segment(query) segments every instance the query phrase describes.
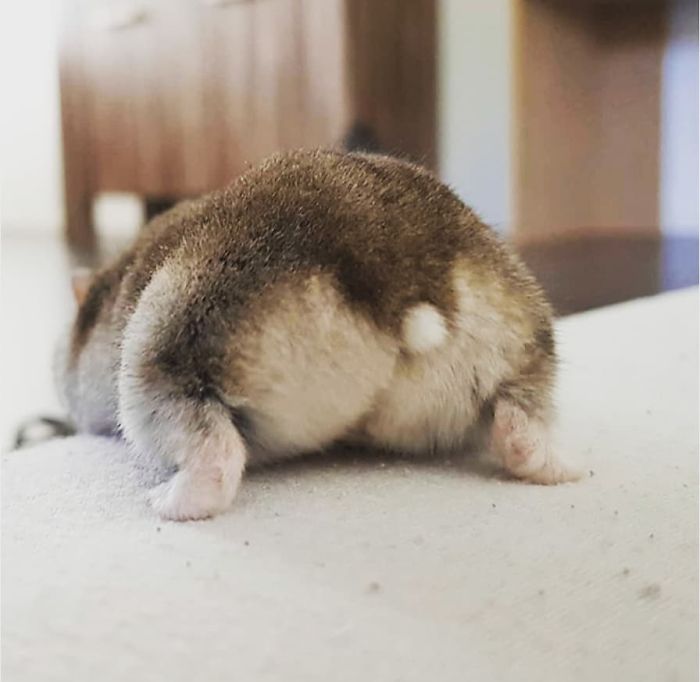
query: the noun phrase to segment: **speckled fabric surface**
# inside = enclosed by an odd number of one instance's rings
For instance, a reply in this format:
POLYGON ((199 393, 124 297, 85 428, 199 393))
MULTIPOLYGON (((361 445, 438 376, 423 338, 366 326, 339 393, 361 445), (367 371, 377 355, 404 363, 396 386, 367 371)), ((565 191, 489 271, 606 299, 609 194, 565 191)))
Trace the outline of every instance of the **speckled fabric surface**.
POLYGON ((2 472, 2 663, 3 681, 232 680, 372 680, 663 681, 697 679, 698 633, 698 290, 690 290, 596 311, 559 322, 561 362, 559 443, 574 457, 583 458, 589 475, 579 483, 549 489, 510 481, 468 460, 421 463, 367 453, 324 455, 250 473, 231 512, 211 521, 183 524, 160 522, 145 504, 145 490, 163 471, 131 458, 120 443, 92 437, 73 437, 5 455, 2 472))

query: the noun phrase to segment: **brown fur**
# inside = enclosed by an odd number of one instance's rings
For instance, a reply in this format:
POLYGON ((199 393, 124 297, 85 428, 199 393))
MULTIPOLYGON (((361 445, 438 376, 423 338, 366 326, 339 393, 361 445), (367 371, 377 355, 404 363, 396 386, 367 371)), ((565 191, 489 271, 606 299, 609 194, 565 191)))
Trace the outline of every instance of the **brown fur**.
POLYGON ((195 201, 185 202, 150 222, 129 251, 97 275, 77 318, 72 341, 73 355, 78 355, 98 321, 110 320, 118 337, 152 276, 167 259, 187 264, 192 277, 192 295, 154 344, 151 368, 155 375, 167 374, 187 397, 205 397, 218 393, 221 375, 232 368, 223 366, 229 342, 274 296, 275 286, 317 274, 331 279, 349 307, 367 318, 381 331, 398 338, 405 312, 420 301, 434 305, 450 323, 457 308, 452 273, 458 261, 469 270, 470 283, 525 336, 522 356, 514 364, 522 368, 500 390, 518 404, 545 409, 553 372, 555 354, 551 327, 551 312, 537 284, 510 250, 444 185, 422 168, 386 157, 329 151, 300 151, 273 157, 226 188, 195 201))

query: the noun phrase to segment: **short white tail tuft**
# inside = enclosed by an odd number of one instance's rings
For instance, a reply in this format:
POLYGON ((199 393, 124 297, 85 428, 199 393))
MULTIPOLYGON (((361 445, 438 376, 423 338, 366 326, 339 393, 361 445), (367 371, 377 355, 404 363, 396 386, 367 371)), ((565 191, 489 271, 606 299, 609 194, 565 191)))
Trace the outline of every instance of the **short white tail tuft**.
POLYGON ((423 353, 437 348, 443 344, 447 338, 448 333, 444 317, 433 305, 426 303, 421 303, 410 309, 403 321, 403 338, 409 350, 415 353, 423 353))

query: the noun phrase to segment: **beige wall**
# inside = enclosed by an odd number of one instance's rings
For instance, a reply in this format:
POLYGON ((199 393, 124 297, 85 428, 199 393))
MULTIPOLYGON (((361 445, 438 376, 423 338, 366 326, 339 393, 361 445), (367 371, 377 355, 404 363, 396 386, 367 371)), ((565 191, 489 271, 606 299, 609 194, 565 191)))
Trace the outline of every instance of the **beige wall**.
POLYGON ((457 190, 464 200, 475 208, 485 220, 501 231, 507 231, 511 218, 511 120, 512 100, 511 83, 513 3, 508 0, 440 0, 439 9, 439 159, 442 177, 457 190))

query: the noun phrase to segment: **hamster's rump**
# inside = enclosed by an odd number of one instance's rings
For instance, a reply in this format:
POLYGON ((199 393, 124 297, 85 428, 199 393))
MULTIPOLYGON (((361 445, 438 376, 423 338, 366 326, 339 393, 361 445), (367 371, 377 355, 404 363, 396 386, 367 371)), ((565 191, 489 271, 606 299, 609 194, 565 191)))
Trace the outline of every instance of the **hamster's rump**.
MULTIPOLYGON (((249 171, 226 189, 180 205, 153 221, 120 260, 97 275, 75 324, 71 354, 74 376, 85 376, 95 340, 112 337, 105 394, 110 394, 123 435, 138 449, 156 453, 180 466, 180 473, 153 497, 162 514, 180 518, 206 516, 228 506, 246 462, 320 449, 343 437, 388 447, 419 452, 459 447, 472 427, 485 417, 494 421, 494 450, 522 450, 532 422, 542 433, 550 417, 555 358, 550 309, 538 285, 508 248, 445 186, 423 168, 387 157, 328 151, 282 154, 249 171)), ((505 463, 516 474, 545 481, 569 477, 547 454, 532 472, 530 461, 505 463)))

